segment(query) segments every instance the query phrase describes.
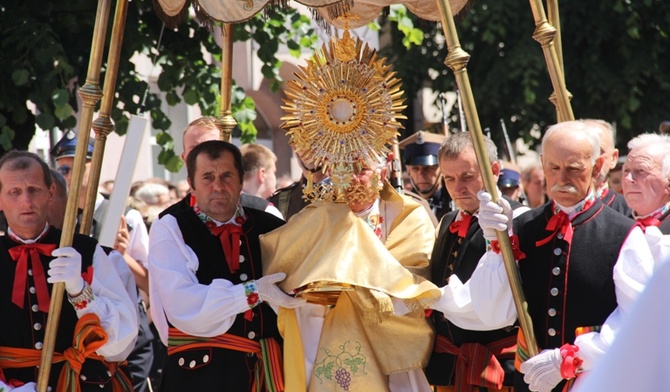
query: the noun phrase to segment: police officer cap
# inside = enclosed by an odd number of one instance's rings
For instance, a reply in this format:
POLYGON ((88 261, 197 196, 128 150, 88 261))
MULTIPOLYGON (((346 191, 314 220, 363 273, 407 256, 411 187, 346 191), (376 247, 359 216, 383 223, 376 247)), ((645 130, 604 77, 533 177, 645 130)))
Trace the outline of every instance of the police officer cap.
POLYGON ((446 137, 446 136, 423 131, 419 131, 402 140, 399 144, 399 148, 404 149, 404 164, 414 166, 432 166, 438 164, 438 158, 439 150, 446 137))
POLYGON ((501 169, 500 175, 498 179, 498 184, 497 182, 498 187, 502 189, 518 187, 519 185, 520 176, 519 172, 511 169, 501 169))
MULTIPOLYGON (((74 157, 77 143, 77 134, 72 130, 68 130, 63 136, 53 147, 50 152, 50 155, 57 159, 67 157, 74 157)), ((87 148, 87 153, 86 155, 87 159, 91 159, 93 154, 94 138, 90 138, 87 148)))

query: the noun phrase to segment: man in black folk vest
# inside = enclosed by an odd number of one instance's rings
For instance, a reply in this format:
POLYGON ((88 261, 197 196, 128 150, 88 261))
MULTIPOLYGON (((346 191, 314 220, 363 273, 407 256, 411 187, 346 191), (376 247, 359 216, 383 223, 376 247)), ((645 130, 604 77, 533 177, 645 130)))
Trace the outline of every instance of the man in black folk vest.
MULTIPOLYGON (((440 224, 434 249, 431 258, 431 281, 440 287, 447 284, 451 275, 456 275, 463 283, 469 279, 479 260, 486 250, 486 244, 478 220, 479 201, 476 194, 484 188, 470 133, 464 132, 452 135, 444 141, 439 151, 439 165, 448 192, 458 209, 445 214, 440 224)), ((514 366, 513 362, 516 343, 516 329, 511 325, 505 328, 489 331, 477 331, 462 329, 450 322, 441 312, 436 311, 431 314, 437 333, 436 345, 426 372, 430 383, 437 387, 437 392, 460 390, 466 385, 468 390, 478 386, 484 391, 508 390, 513 383, 514 366), (482 374, 481 378, 469 379, 466 370, 469 366, 477 374, 482 374), (497 371, 487 373, 483 371, 491 361, 497 371), (492 355, 482 355, 489 351, 492 355)), ((496 146, 489 138, 485 137, 487 156, 493 175, 497 179, 501 171, 496 146)), ((518 215, 529 208, 508 199, 518 215)))
MULTIPOLYGON (((213 140, 220 140, 220 132, 216 124, 217 118, 210 116, 203 116, 194 120, 184 129, 182 138, 183 144, 183 151, 181 155, 182 160, 186 163, 188 155, 194 147, 203 142, 213 140)), ((242 192, 240 198, 240 204, 244 207, 252 208, 257 210, 264 211, 281 218, 282 216, 278 209, 266 199, 242 192)), ((160 218, 169 211, 175 211, 179 209, 188 208, 192 207, 195 201, 192 193, 189 193, 180 201, 174 204, 159 214, 160 218)))
MULTIPOLYGON (((524 336, 519 334, 516 366, 515 391, 561 391, 567 382, 596 365, 603 352, 610 346, 619 328, 653 271, 653 259, 641 230, 634 222, 606 206, 594 195, 593 181, 603 162, 600 152, 597 131, 579 120, 556 124, 549 128, 543 138, 541 158, 549 196, 553 201, 519 216, 514 221, 514 233, 519 239, 512 241, 521 277, 522 286, 540 353, 529 359, 524 336)), ((454 323, 464 328, 478 329, 503 327, 516 321, 517 313, 496 239, 496 230, 506 231, 511 217, 510 205, 500 198, 498 204, 492 202, 489 193, 480 192, 479 221, 488 243, 487 250, 469 281, 464 284, 456 276, 452 276, 435 308, 441 311, 454 323)))
POLYGON ((154 322, 163 342, 168 346, 168 356, 164 365, 160 391, 211 390, 252 391, 257 385, 279 384, 282 370, 278 365, 281 354, 275 313, 270 306, 296 307, 303 304, 304 300, 291 298, 274 284, 284 278, 284 274, 262 275, 259 235, 281 226, 284 221, 265 212, 240 206, 239 200, 243 175, 241 155, 236 146, 222 141, 206 141, 193 148, 186 161, 189 182, 195 202, 192 207, 170 210, 151 226, 149 255, 151 296, 154 300, 151 309, 154 322))
POLYGON ((74 234, 73 246, 56 249, 60 241, 61 231, 47 223, 48 210, 54 195, 54 188, 48 166, 34 153, 13 151, 0 158, 0 208, 5 212, 8 223, 8 233, 0 238, 0 312, 3 318, 2 334, 0 334, 0 390, 34 391, 45 334, 52 284, 59 282, 65 283, 65 290, 54 349, 54 359, 48 384, 49 390, 70 390, 66 383, 79 383, 82 391, 112 391, 114 384, 120 382, 132 388, 126 377, 117 372, 117 365, 112 362, 125 359, 132 348, 137 335, 137 312, 112 264, 96 241, 86 236, 74 234), (63 357, 70 362, 72 368, 79 368, 78 357, 72 350, 86 353, 85 344, 94 350, 84 358, 80 373, 63 372, 63 357), (78 335, 88 326, 98 330, 102 339, 93 339, 78 335), (107 343, 101 344, 104 335, 107 343))

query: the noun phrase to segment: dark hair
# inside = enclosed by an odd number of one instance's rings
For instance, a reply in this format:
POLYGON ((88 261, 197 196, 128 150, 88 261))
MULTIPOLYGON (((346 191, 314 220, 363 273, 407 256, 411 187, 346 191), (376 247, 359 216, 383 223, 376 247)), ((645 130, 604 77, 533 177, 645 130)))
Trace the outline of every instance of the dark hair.
POLYGON ((196 160, 198 155, 202 154, 206 154, 210 159, 214 160, 219 158, 223 152, 230 152, 233 156, 235 168, 237 169, 241 183, 243 182, 244 172, 242 162, 242 156, 240 150, 232 144, 221 140, 209 140, 201 143, 194 147, 188 155, 186 160, 187 174, 193 188, 196 166, 196 160))
MULTIPOLYGON (((473 141, 469 132, 458 132, 445 139, 440 148, 439 153, 439 159, 454 159, 460 155, 464 151, 468 149, 475 150, 473 141)), ((491 164, 498 161, 497 147, 489 137, 484 136, 485 147, 487 155, 487 158, 491 164)))
MULTIPOLYGON (((15 171, 24 170, 30 167, 32 160, 41 166, 43 173, 44 184, 48 187, 51 187, 52 183, 52 179, 49 166, 36 154, 28 151, 18 151, 14 150, 7 153, 0 158, 0 170, 6 165, 10 171, 15 171)), ((0 182, 0 189, 2 188, 2 184, 0 182)))

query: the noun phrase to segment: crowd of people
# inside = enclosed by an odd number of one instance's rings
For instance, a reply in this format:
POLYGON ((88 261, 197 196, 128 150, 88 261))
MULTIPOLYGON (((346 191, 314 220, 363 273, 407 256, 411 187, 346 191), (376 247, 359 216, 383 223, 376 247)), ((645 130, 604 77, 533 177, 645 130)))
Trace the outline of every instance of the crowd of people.
MULTIPOLYGON (((174 184, 155 178, 132 184, 128 205, 118 223, 104 220, 113 181, 99 185, 90 232, 75 235, 71 246, 58 248, 74 161, 75 133, 67 133, 51 152, 57 165, 53 169, 32 152, 11 151, 0 158, 0 206, 7 222, 0 244, 0 311, 6 317, 0 340, 0 391, 35 391, 53 283, 64 283, 65 290, 48 390, 68 390, 75 382, 80 390, 241 391, 565 391, 629 390, 622 385, 647 385, 660 391, 668 380, 663 371, 627 372, 629 361, 647 363, 640 368, 659 369, 668 352, 649 345, 633 360, 625 354, 636 350, 635 331, 645 326, 641 319, 668 313, 646 287, 661 293, 670 251, 670 136, 662 133, 644 133, 629 141, 625 158, 615 147, 613 126, 602 120, 576 120, 551 125, 543 134, 540 162, 522 168, 500 159, 495 144, 485 136, 486 162, 499 188, 486 191, 470 133, 443 135, 420 132, 401 142, 410 187, 403 195, 389 185, 387 160, 360 159, 351 166, 347 188, 332 188, 330 172, 303 158, 307 151, 295 151, 303 173, 298 180, 277 189, 276 154, 261 144, 235 145, 222 141, 214 117, 203 117, 191 122, 183 132, 183 155, 188 180, 174 184), (501 252, 500 232, 509 236, 533 332, 522 330, 501 252), (103 224, 118 226, 116 242, 110 249, 96 243, 103 224), (529 334, 538 352, 529 349, 529 334)), ((90 142, 78 206, 84 209, 92 147, 90 142)), ((662 327, 648 332, 663 335, 662 327)))

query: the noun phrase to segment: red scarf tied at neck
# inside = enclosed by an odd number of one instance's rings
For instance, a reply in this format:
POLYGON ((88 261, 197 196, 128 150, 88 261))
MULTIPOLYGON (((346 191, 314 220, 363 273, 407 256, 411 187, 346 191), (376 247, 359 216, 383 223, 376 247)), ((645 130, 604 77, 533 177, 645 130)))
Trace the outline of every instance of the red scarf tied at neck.
POLYGON ((570 245, 573 235, 573 228, 570 220, 567 214, 563 211, 559 211, 559 212, 553 215, 549 220, 545 230, 553 232, 549 236, 542 240, 536 242, 536 246, 541 246, 547 243, 559 233, 560 233, 565 241, 570 245))
POLYGON ((48 244, 34 243, 32 244, 24 244, 10 248, 9 251, 11 258, 17 262, 13 287, 12 298, 12 302, 23 309, 25 301, 25 295, 28 272, 28 263, 30 254, 30 262, 34 280, 39 310, 48 313, 50 300, 46 277, 39 254, 51 256, 52 251, 57 248, 55 244, 48 244))
POLYGON ((449 229, 451 233, 457 233, 458 237, 465 238, 471 225, 472 215, 464 212, 460 212, 460 220, 455 220, 450 224, 449 229))
POLYGON ((241 226, 230 223, 217 226, 212 222, 208 222, 207 225, 213 235, 219 237, 230 272, 233 274, 239 270, 240 258, 240 237, 242 232, 242 228, 241 226))

